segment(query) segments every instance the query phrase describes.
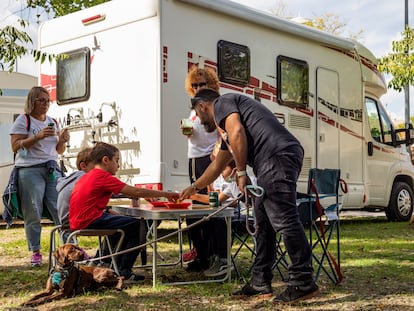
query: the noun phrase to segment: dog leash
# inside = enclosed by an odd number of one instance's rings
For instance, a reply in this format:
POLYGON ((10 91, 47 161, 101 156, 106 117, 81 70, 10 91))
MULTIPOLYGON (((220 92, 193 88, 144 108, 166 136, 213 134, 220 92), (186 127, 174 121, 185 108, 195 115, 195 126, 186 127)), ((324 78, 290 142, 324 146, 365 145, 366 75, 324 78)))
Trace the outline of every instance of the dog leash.
MULTIPOLYGON (((178 234, 186 231, 204 222, 209 220, 226 209, 227 208, 235 208, 231 206, 238 202, 244 197, 247 202, 247 198, 251 199, 253 197, 259 197, 263 196, 264 192, 263 188, 259 186, 247 185, 245 188, 245 193, 241 193, 238 197, 224 205, 218 208, 212 213, 208 215, 204 216, 199 220, 189 225, 184 228, 177 229, 176 231, 170 233, 156 239, 134 247, 108 255, 103 256, 89 259, 77 262, 80 264, 86 264, 90 262, 99 261, 103 259, 107 259, 116 256, 126 254, 126 253, 140 249, 152 244, 163 240, 169 238, 178 234)), ((248 215, 247 213, 246 222, 246 227, 250 235, 255 235, 257 231, 257 227, 255 217, 254 220, 254 225, 255 231, 253 232, 250 230, 248 222, 248 215)), ((254 204, 246 203, 246 212, 249 213, 249 208, 254 208, 254 204)))
POLYGON ((254 211, 255 207, 254 202, 255 201, 250 198, 254 197, 258 198, 263 196, 264 194, 264 190, 263 188, 259 186, 247 185, 245 188, 244 194, 245 198, 246 212, 245 224, 247 232, 252 236, 255 236, 257 233, 258 227, 254 211), (254 230, 253 232, 250 228, 249 221, 250 213, 249 209, 252 208, 253 210, 252 216, 253 218, 253 226, 254 230))

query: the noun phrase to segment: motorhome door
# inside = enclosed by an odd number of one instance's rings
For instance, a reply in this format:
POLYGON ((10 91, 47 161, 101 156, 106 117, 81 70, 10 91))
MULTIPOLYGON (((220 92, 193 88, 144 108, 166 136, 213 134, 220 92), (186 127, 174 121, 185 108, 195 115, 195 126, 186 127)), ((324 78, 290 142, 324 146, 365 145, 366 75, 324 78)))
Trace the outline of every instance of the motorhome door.
POLYGON ((339 127, 339 110, 340 106, 339 101, 339 77, 337 72, 326 68, 318 67, 316 73, 317 77, 316 82, 316 161, 316 167, 321 168, 339 168, 339 146, 340 142, 339 127))

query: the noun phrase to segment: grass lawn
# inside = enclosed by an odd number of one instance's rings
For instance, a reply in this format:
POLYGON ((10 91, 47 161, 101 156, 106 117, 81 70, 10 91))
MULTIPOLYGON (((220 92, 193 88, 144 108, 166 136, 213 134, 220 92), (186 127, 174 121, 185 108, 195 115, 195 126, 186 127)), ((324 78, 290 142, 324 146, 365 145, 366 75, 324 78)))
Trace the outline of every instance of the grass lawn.
MULTIPOLYGON (((216 283, 180 286, 170 286, 160 285, 154 290, 152 286, 151 269, 136 268, 136 272, 146 275, 147 279, 141 284, 126 288, 121 292, 107 290, 97 293, 91 293, 38 306, 36 310, 217 310, 399 310, 414 310, 414 226, 407 223, 389 222, 384 218, 344 218, 341 223, 341 266, 344 279, 340 285, 334 286, 325 275, 321 274, 318 283, 322 293, 319 297, 294 305, 275 305, 267 300, 247 299, 234 298, 230 293, 242 284, 234 276, 231 283, 216 283)), ((3 225, 0 231, 0 310, 25 310, 17 306, 44 289, 47 277, 47 261, 49 245, 49 232, 53 227, 45 224, 42 235, 42 248, 44 264, 41 268, 29 268, 30 253, 28 252, 23 228, 18 226, 6 230, 3 225)), ((189 274, 178 265, 173 267, 160 267, 160 277, 165 281, 204 278, 202 274, 189 274)), ((168 262, 178 257, 178 249, 174 237, 159 244, 161 254, 168 262)), ((251 256, 245 251, 235 259, 245 278, 251 262, 251 256)), ((272 285, 276 294, 282 291, 286 285, 281 279, 279 274, 275 271, 272 285)), ((175 223, 171 222, 163 222, 158 229, 159 236, 173 231, 175 223)), ((90 254, 94 254, 94 240, 81 240, 81 244, 90 254)), ((148 247, 148 262, 152 260, 152 250, 148 247)), ((184 251, 188 250, 188 243, 184 243, 184 251)))

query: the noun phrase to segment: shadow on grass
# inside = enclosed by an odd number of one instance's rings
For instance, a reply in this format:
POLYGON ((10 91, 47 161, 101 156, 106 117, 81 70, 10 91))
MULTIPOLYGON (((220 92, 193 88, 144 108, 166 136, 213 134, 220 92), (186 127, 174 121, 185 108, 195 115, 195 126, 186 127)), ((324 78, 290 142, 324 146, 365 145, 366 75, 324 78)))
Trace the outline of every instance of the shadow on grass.
MULTIPOLYGON (((151 270, 144 269, 147 279, 141 284, 126 288, 121 293, 112 290, 96 293, 87 293, 73 298, 49 303, 38 307, 38 311, 49 310, 218 310, 379 310, 414 310, 414 282, 412 277, 414 270, 414 228, 405 223, 397 223, 378 218, 364 219, 341 219, 341 264, 344 277, 342 284, 335 287, 322 273, 318 282, 322 296, 287 307, 273 304, 267 300, 241 299, 230 295, 234 290, 242 285, 233 277, 232 284, 222 283, 181 286, 158 286, 154 291, 152 287, 151 270)), ((35 270, 25 265, 13 265, 0 267, 0 310, 8 305, 15 306, 27 300, 33 295, 43 290, 47 279, 47 265, 35 270)), ((189 274, 178 266, 161 268, 160 275, 163 281, 188 280, 202 276, 189 274)), ((235 260, 242 273, 246 273, 252 261, 249 253, 244 252, 235 260)), ((282 282, 278 273, 274 272, 273 286, 275 295, 285 289, 286 283, 282 282)), ((159 237, 175 230, 159 228, 159 237)), ((178 254, 167 249, 164 255, 171 259, 178 254)), ((13 252, 7 251, 2 256, 15 260, 13 252)), ((176 237, 165 242, 166 247, 177 242, 176 237)), ((151 262, 151 248, 148 248, 150 254, 147 261, 151 262)), ((137 269, 138 274, 143 270, 137 269)), ((248 280, 248 275, 243 276, 248 280)))

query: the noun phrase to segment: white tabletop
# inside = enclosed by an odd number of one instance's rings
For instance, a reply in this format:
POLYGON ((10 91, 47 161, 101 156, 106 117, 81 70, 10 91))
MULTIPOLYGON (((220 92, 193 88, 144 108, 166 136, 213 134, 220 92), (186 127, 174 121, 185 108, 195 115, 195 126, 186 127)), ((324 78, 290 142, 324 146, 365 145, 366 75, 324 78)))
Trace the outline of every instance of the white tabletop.
MULTIPOLYGON (((206 205, 202 205, 192 204, 189 208, 179 209, 175 209, 164 207, 154 207, 150 204, 146 204, 139 207, 133 207, 125 205, 118 205, 112 206, 112 209, 122 215, 146 219, 157 220, 163 220, 184 218, 198 218, 210 215, 217 211, 220 208, 211 208, 206 205)), ((234 208, 227 207, 216 215, 213 217, 230 217, 234 215, 234 208)))

